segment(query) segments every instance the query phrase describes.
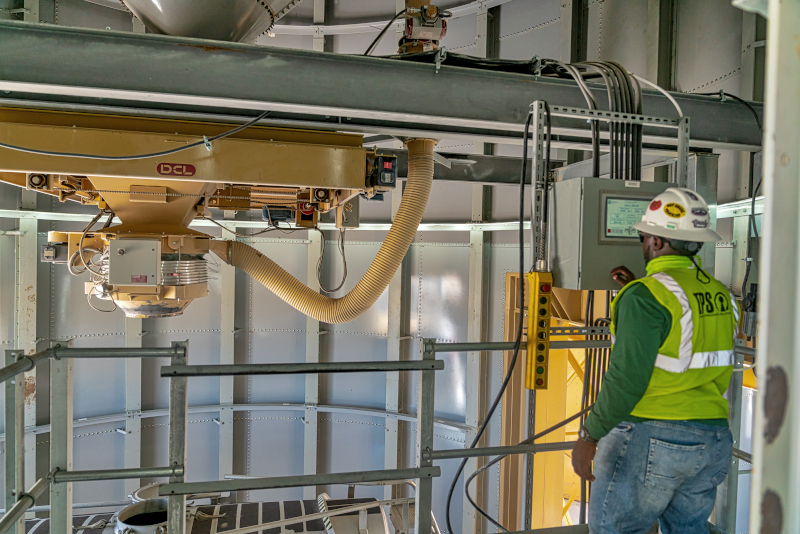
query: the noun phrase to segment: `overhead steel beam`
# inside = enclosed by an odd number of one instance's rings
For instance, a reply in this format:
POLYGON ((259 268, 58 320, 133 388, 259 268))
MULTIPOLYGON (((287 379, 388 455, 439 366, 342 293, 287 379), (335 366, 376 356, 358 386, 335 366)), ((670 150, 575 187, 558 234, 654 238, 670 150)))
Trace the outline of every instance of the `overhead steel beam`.
MULTIPOLYGON (((410 128, 441 136, 452 134, 488 136, 521 132, 531 101, 539 99, 557 105, 581 107, 586 104, 580 89, 571 81, 442 65, 438 73, 433 65, 381 58, 322 54, 314 52, 165 36, 32 25, 3 21, 0 25, 0 48, 5 52, 0 71, 0 89, 10 98, 131 106, 150 109, 240 112, 251 115, 260 110, 269 110, 301 121, 323 121, 332 117, 341 122, 340 128, 371 126, 377 129, 410 128), (409 90, 419 90, 426 98, 408 98, 409 90)), ((748 109, 734 101, 722 102, 717 98, 676 93, 674 97, 695 124, 692 134, 696 147, 750 148, 760 146, 761 137, 748 109)), ((675 111, 668 99, 659 93, 644 90, 644 110, 648 115, 674 117, 675 111)), ((589 135, 588 124, 580 119, 554 117, 552 133, 589 135)), ((644 139, 674 145, 673 133, 646 129, 644 139)), ((598 101, 605 97, 605 87, 594 85, 598 101)))

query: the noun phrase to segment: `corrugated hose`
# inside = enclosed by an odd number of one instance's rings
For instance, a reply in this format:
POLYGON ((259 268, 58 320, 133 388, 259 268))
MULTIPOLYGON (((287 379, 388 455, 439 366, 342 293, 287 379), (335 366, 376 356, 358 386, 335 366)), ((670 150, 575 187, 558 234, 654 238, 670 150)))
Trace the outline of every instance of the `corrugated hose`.
POLYGON ((238 241, 212 241, 211 250, 225 262, 243 271, 299 311, 321 322, 335 324, 350 322, 361 315, 374 304, 386 288, 400 265, 412 242, 423 216, 431 189, 434 171, 433 149, 437 141, 430 139, 413 139, 408 141, 408 179, 399 208, 392 225, 374 260, 361 280, 342 298, 329 298, 310 288, 253 247, 238 241))

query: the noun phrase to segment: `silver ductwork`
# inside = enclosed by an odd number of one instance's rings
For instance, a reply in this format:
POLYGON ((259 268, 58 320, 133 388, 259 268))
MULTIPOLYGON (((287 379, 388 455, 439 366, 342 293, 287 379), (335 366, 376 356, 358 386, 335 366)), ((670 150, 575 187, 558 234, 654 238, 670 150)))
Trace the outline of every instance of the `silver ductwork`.
POLYGON ((270 5, 274 0, 120 0, 151 32, 160 34, 236 42, 253 42, 260 35, 268 31, 275 22, 275 13, 270 5))

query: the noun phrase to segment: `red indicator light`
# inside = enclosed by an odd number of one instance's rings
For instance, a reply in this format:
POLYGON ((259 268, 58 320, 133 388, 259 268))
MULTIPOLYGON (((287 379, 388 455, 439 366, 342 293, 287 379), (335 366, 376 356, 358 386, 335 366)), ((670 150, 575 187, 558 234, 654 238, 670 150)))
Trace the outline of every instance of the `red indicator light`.
POLYGON ((540 379, 536 379, 536 385, 538 386, 542 386, 544 382, 543 379, 539 378, 540 379))
POLYGON ((551 288, 550 284, 545 283, 541 285, 541 291, 545 293, 549 293, 551 289, 551 288))

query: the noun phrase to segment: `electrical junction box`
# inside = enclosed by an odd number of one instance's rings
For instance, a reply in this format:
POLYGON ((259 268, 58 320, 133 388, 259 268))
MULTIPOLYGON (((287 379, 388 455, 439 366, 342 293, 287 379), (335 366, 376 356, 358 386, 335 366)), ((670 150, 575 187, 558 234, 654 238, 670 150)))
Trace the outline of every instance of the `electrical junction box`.
POLYGON ((645 276, 645 265, 637 230, 632 226, 640 220, 654 197, 674 185, 669 183, 616 180, 601 178, 574 178, 553 184, 550 207, 550 257, 555 287, 577 290, 617 290, 622 288, 610 275, 611 270, 620 266, 627 266, 637 276, 645 276))
POLYGON ((112 239, 109 245, 109 284, 116 286, 157 286, 161 284, 161 241, 154 239, 112 239))

